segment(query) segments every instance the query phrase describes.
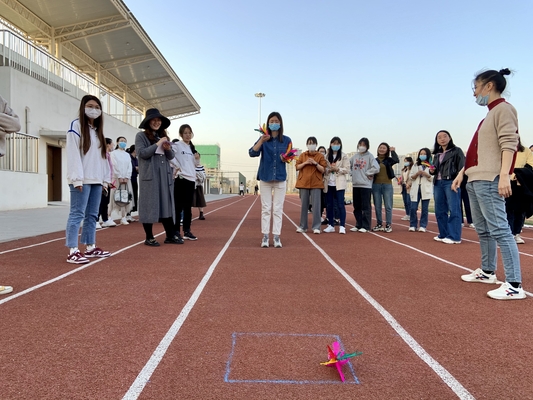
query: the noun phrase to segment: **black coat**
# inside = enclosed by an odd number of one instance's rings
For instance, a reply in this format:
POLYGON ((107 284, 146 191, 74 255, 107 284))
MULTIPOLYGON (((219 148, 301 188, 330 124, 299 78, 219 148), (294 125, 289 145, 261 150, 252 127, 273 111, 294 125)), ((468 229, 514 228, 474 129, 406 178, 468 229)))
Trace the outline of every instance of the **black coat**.
POLYGON ((519 202, 518 204, 522 210, 526 214, 526 218, 532 217, 533 213, 533 169, 528 166, 524 168, 518 168, 514 169, 515 176, 520 186, 517 185, 516 189, 518 193, 513 192, 513 196, 517 195, 519 202))

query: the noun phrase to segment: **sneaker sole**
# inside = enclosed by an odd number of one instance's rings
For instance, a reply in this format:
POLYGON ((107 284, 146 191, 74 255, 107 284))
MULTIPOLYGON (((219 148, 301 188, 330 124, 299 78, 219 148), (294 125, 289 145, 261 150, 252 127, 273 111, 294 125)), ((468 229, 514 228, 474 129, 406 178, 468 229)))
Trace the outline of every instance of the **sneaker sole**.
POLYGON ((109 254, 105 255, 85 255, 86 258, 106 258, 110 256, 112 254, 109 254))
POLYGON ((67 260, 68 263, 77 264, 85 264, 90 262, 90 260, 86 259, 88 260, 67 260))
POLYGON ((189 238, 184 236, 183 239, 194 241, 198 239, 196 238, 189 238))

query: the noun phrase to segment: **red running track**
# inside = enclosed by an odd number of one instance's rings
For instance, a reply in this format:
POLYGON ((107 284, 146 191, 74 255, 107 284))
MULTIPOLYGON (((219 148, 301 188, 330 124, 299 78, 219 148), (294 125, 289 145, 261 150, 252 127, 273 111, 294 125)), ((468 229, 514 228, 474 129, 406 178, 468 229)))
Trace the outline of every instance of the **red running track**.
MULTIPOLYGON (((447 245, 433 241, 437 229, 433 216, 427 233, 408 233, 400 211, 394 210, 393 233, 296 234, 300 210, 298 196, 287 196, 281 249, 260 249, 260 198, 246 195, 210 203, 205 221, 193 221, 193 230, 200 240, 179 245, 143 246, 143 228, 136 224, 98 231, 98 245, 113 252, 112 257, 82 266, 68 265, 62 232, 0 244, 1 281, 14 285, 16 291, 0 298, 0 399, 334 399, 343 398, 374 399, 533 398, 533 316, 531 299, 505 302, 488 299, 486 292, 496 286, 463 283, 458 276, 479 266, 479 247, 474 229, 464 228, 462 245, 447 245), (327 359, 326 345, 338 339, 347 351, 364 353, 343 367, 347 382, 341 383, 334 369, 318 365, 327 359)), ((526 244, 520 246, 524 287, 528 290, 533 279, 533 232, 525 231, 526 244)), ((348 205, 348 229, 355 222, 348 205)), ((501 263, 497 275, 503 279, 501 263)))

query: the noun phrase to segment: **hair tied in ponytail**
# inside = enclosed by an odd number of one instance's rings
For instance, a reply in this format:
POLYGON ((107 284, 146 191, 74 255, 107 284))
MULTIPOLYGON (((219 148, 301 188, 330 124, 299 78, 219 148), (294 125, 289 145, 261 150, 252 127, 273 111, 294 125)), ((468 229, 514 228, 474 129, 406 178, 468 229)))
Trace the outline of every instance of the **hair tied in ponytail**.
POLYGON ((511 72, 508 68, 504 68, 499 71, 499 74, 503 76, 508 75, 512 74, 511 73, 511 72))

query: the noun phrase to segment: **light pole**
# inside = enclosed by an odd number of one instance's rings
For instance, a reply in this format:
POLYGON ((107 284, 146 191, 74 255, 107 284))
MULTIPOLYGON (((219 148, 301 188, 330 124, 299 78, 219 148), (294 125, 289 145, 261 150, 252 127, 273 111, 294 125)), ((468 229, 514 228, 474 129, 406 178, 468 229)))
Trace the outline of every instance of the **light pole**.
POLYGON ((265 98, 265 93, 255 93, 255 97, 259 98, 259 124, 261 127, 261 100, 264 96, 265 98))

